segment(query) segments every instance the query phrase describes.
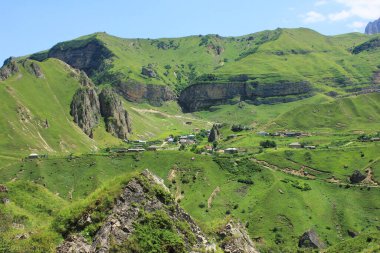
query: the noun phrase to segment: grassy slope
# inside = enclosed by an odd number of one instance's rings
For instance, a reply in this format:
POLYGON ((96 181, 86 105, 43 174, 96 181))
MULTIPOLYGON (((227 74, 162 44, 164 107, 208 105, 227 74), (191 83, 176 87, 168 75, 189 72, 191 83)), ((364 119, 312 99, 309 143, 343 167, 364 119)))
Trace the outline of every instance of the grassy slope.
POLYGON ((84 156, 71 160, 59 158, 21 163, 9 168, 6 172, 0 174, 0 183, 5 183, 11 190, 9 195, 13 205, 8 205, 5 210, 26 215, 27 230, 31 229, 36 230, 49 224, 57 215, 56 210, 65 206, 69 209, 89 203, 86 199, 93 192, 102 193, 95 190, 107 186, 117 177, 129 175, 147 168, 162 177, 175 195, 182 193, 181 205, 199 222, 205 230, 211 232, 218 228, 227 216, 225 211, 230 210, 232 216, 249 223, 248 230, 253 238, 262 238, 261 248, 277 248, 295 250, 297 239, 303 232, 312 227, 318 231, 324 241, 334 244, 341 241, 341 237, 348 238, 345 230, 350 229, 363 233, 375 231, 378 203, 379 189, 375 188, 369 191, 356 188, 347 189, 319 181, 304 180, 275 171, 264 169, 260 171, 248 169, 258 167, 247 164, 247 160, 240 158, 232 162, 235 171, 233 174, 229 166, 219 167, 210 156, 201 156, 185 152, 149 152, 141 155, 109 156, 84 156), (219 186, 221 190, 214 199, 210 209, 198 207, 201 202, 206 203, 213 190, 219 186), (309 184, 313 190, 304 192, 292 186, 291 180, 309 184), (237 179, 248 179, 254 180, 254 185, 247 185, 237 182, 237 179), (175 183, 166 179, 173 168, 176 172, 175 183), (275 238, 282 238, 282 243, 276 245, 275 238), (17 182, 8 182, 17 174, 17 182), (30 179, 39 184, 28 183, 30 179), (279 193, 280 188, 285 194, 279 193), (46 191, 52 193, 41 194, 46 191))
POLYGON ((268 82, 274 82, 278 80, 308 80, 317 88, 324 91, 338 90, 343 93, 345 88, 368 86, 372 82, 371 78, 379 63, 378 50, 353 55, 350 51, 353 47, 369 40, 371 36, 360 34, 348 34, 337 36, 324 36, 309 29, 300 28, 298 29, 280 29, 252 34, 239 37, 221 37, 216 35, 194 36, 179 38, 149 39, 123 39, 103 33, 97 33, 76 39, 78 46, 85 39, 93 38, 102 41, 116 56, 111 71, 123 73, 126 79, 131 79, 142 83, 159 84, 165 84, 179 90, 188 85, 191 80, 196 76, 207 73, 215 73, 220 79, 225 80, 234 75, 247 74, 252 78, 258 78, 268 82), (158 74, 158 78, 147 78, 141 74, 141 67, 150 65, 158 74))

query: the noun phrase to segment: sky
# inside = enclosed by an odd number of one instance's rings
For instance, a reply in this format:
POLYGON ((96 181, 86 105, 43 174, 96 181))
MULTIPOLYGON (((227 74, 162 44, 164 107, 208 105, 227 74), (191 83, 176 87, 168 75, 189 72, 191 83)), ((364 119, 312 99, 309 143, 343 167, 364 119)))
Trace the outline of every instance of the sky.
POLYGON ((234 36, 243 35, 269 29, 307 27, 326 35, 333 35, 351 32, 363 32, 366 24, 380 17, 380 0, 143 0, 39 0, 0 0, 0 16, 2 23, 0 34, 0 63, 10 56, 22 56, 50 48, 57 43, 95 32, 106 32, 113 35, 125 38, 151 38, 174 37, 203 34, 218 34, 224 36, 234 36))

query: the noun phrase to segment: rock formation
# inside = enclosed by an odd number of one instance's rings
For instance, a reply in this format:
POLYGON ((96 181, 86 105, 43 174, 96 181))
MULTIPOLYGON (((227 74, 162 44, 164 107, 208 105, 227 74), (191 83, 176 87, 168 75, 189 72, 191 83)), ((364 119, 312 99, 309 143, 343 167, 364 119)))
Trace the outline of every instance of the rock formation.
POLYGON ((3 65, 0 69, 0 79, 1 81, 5 80, 14 74, 19 72, 19 69, 16 62, 15 58, 11 57, 5 60, 3 65))
POLYGON ((352 184, 356 184, 362 182, 366 177, 366 175, 362 174, 359 170, 355 170, 353 174, 350 177, 350 181, 352 184))
POLYGON ((380 19, 377 20, 372 22, 369 22, 365 29, 365 33, 371 35, 371 34, 375 34, 380 33, 380 19))
POLYGON ((219 234, 222 238, 221 248, 227 253, 258 253, 252 241, 248 235, 243 225, 242 224, 231 221, 225 227, 219 234))
POLYGON ((131 131, 131 124, 129 119, 128 112, 124 108, 121 100, 116 93, 114 93, 111 88, 106 88, 102 90, 99 96, 100 108, 100 113, 104 118, 107 132, 108 132, 119 138, 123 139, 127 138, 127 136, 131 131))
POLYGON ((121 82, 114 86, 115 91, 127 100, 133 102, 142 102, 146 101, 153 105, 158 106, 162 105, 163 102, 176 99, 176 95, 169 87, 161 85, 143 84, 138 83, 130 81, 131 82, 121 82))
POLYGON ((269 104, 283 102, 288 102, 310 96, 312 91, 311 85, 307 82, 296 82, 281 81, 271 84, 262 84, 255 82, 241 82, 219 83, 203 83, 191 85, 182 91, 179 98, 179 103, 185 112, 191 112, 209 108, 209 107, 222 104, 228 104, 234 97, 240 97, 240 100, 249 100, 256 104, 269 104), (287 98, 288 95, 295 95, 295 97, 287 98))
POLYGON ((30 73, 38 78, 44 78, 44 75, 40 67, 35 61, 32 61, 28 59, 22 62, 23 67, 30 73))
MULTIPOLYGON (((109 215, 105 220, 91 242, 86 242, 83 237, 75 235, 69 236, 57 249, 57 253, 78 252, 89 253, 95 252, 104 253, 116 248, 125 246, 133 235, 137 225, 146 222, 146 216, 141 213, 147 214, 159 211, 165 216, 173 222, 173 232, 177 233, 183 239, 186 252, 206 252, 204 251, 215 249, 215 246, 208 241, 205 236, 189 215, 181 209, 171 196, 169 191, 165 186, 162 179, 158 178, 146 170, 140 176, 131 180, 123 190, 121 194, 117 199, 109 215), (175 224, 186 224, 189 228, 188 232, 182 229, 175 224)), ((173 249, 169 252, 178 252, 173 249)), ((167 246, 170 247, 169 241, 167 246)))
POLYGON ((142 69, 141 74, 150 78, 154 78, 158 76, 157 75, 156 73, 152 68, 146 67, 143 66, 142 69))
POLYGON ((100 117, 100 106, 96 90, 92 87, 83 87, 78 89, 74 96, 70 106, 71 110, 70 113, 73 117, 75 123, 77 123, 79 127, 83 130, 86 135, 91 136, 94 128, 99 123, 100 117))
POLYGON ((326 246, 320 239, 314 230, 310 230, 306 232, 300 237, 298 245, 301 248, 309 248, 322 249, 326 247, 326 246))
POLYGON ((8 188, 4 185, 0 184, 0 193, 8 193, 8 188))
POLYGON ((212 128, 208 137, 208 142, 211 142, 218 141, 220 136, 219 126, 218 124, 214 124, 212 128))

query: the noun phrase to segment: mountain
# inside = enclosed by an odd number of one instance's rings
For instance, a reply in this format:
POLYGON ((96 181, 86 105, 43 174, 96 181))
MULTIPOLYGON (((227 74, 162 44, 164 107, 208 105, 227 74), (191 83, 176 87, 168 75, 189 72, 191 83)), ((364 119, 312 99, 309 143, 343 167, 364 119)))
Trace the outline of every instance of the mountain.
POLYGON ((107 84, 112 86, 119 95, 132 102, 148 102, 153 105, 160 105, 164 102, 178 99, 184 111, 196 111, 215 105, 228 103, 233 97, 238 96, 242 99, 258 104, 285 102, 307 98, 315 94, 332 91, 343 94, 366 89, 374 85, 373 78, 379 70, 380 60, 371 57, 378 52, 378 45, 373 43, 362 51, 362 44, 368 44, 372 38, 365 35, 355 34, 336 36, 324 36, 312 30, 300 28, 301 29, 278 29, 237 37, 222 37, 218 35, 193 36, 180 38, 166 39, 122 39, 103 33, 97 33, 66 42, 59 43, 47 51, 31 55, 31 59, 42 61, 51 57, 60 59, 73 67, 84 71, 98 84, 107 84), (366 50, 374 51, 369 55, 366 50))
POLYGON ((377 20, 372 22, 370 22, 368 23, 365 29, 365 33, 370 35, 375 34, 376 34, 380 33, 380 19, 377 20))

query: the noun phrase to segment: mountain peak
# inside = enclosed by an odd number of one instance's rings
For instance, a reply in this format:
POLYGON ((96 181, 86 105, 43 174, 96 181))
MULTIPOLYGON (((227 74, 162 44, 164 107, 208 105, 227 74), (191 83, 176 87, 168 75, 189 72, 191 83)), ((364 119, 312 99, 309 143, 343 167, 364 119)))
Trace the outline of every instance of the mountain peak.
POLYGON ((380 33, 380 17, 379 19, 372 22, 369 22, 365 29, 365 34, 370 34, 368 35, 380 33))

